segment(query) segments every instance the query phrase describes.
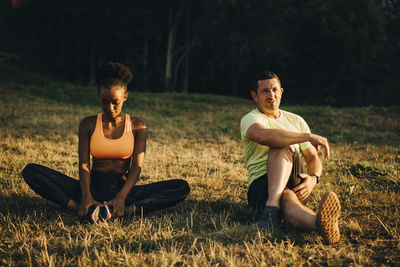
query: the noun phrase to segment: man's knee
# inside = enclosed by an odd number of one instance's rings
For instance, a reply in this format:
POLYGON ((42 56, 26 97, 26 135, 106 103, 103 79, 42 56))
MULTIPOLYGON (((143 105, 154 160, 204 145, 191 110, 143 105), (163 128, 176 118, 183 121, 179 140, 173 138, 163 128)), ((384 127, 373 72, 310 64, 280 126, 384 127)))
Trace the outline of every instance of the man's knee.
POLYGON ((281 201, 281 206, 283 213, 285 217, 290 213, 290 209, 292 205, 296 203, 297 199, 297 195, 291 190, 286 188, 283 192, 282 194, 281 201))
POLYGON ((289 204, 291 202, 296 200, 297 198, 296 194, 291 189, 285 188, 282 194, 282 196, 281 200, 282 204, 289 204))
POLYGON ((295 146, 293 145, 291 145, 286 147, 280 148, 270 148, 269 153, 269 158, 272 157, 284 157, 290 159, 292 159, 294 154, 296 150, 295 146))

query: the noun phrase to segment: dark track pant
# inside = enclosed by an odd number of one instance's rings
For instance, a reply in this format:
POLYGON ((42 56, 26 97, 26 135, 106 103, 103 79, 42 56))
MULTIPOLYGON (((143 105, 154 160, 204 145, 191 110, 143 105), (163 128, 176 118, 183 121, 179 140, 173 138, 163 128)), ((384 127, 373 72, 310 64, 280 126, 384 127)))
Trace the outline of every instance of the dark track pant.
MULTIPOLYGON (((72 199, 79 203, 81 200, 81 190, 79 181, 49 168, 36 164, 29 164, 22 170, 22 176, 30 187, 38 194, 44 198, 56 203, 65 208, 67 207, 68 202, 72 199)), ((125 202, 126 206, 134 204, 137 210, 146 213, 152 211, 170 207, 180 202, 186 198, 190 192, 189 184, 184 180, 176 179, 152 183, 144 185, 136 185, 129 194, 125 202)), ((105 173, 94 171, 91 174, 91 180, 90 187, 94 199, 100 202, 108 201, 114 198, 124 184, 122 174, 110 173, 105 173)))

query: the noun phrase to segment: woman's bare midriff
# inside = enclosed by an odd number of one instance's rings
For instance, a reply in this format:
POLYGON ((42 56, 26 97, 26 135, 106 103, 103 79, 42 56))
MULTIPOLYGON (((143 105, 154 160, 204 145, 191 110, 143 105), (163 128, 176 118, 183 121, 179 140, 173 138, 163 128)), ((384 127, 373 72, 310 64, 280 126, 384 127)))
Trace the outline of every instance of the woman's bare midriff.
POLYGON ((93 164, 92 169, 93 171, 106 172, 119 173, 121 174, 126 173, 130 166, 130 160, 132 159, 128 158, 130 159, 93 159, 93 164))

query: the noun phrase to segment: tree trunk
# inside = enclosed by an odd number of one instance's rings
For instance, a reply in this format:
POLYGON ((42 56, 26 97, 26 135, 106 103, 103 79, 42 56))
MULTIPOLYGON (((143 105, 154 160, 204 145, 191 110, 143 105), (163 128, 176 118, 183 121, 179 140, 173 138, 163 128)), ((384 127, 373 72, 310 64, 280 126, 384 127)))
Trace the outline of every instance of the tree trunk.
POLYGON ((176 25, 172 21, 172 11, 170 11, 169 14, 169 30, 167 44, 166 60, 165 73, 165 77, 164 81, 165 89, 166 91, 170 91, 172 88, 171 89, 173 70, 173 52, 175 48, 176 29, 176 25))
POLYGON ((183 91, 184 93, 188 93, 189 85, 189 54, 187 54, 185 58, 184 70, 183 87, 183 91))
POLYGON ((94 77, 97 65, 96 67, 97 59, 96 54, 96 43, 93 39, 90 41, 89 54, 89 76, 87 80, 88 84, 94 84, 94 77))
POLYGON ((83 81, 82 64, 81 49, 80 40, 78 37, 75 42, 76 50, 75 48, 76 58, 76 62, 75 75, 76 79, 79 84, 83 84, 83 81))
POLYGON ((104 39, 105 38, 101 37, 98 39, 97 48, 98 48, 97 53, 97 64, 96 68, 97 67, 101 65, 105 63, 103 61, 104 59, 104 39))
POLYGON ((148 63, 148 53, 149 43, 147 39, 148 38, 145 38, 143 44, 143 83, 146 88, 148 84, 148 77, 147 73, 148 63))

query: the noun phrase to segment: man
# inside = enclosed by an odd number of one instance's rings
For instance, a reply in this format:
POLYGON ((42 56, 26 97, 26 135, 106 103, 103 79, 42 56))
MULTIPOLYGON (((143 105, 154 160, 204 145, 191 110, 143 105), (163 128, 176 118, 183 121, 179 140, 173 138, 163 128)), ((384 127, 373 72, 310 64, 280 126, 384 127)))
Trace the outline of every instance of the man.
POLYGON ((241 121, 241 135, 249 177, 248 201, 250 206, 261 214, 256 223, 258 227, 270 230, 280 224, 283 216, 288 223, 298 228, 308 230, 317 230, 322 236, 325 242, 330 244, 339 241, 340 235, 338 220, 340 213, 340 203, 335 193, 331 192, 325 194, 321 201, 317 215, 303 203, 309 196, 318 182, 322 172, 322 166, 317 150, 321 145, 325 151, 325 159, 329 158, 330 150, 327 138, 311 133, 307 124, 301 116, 279 109, 283 91, 280 80, 276 74, 271 72, 262 72, 255 79, 251 95, 258 107, 246 114, 241 121), (302 171, 303 159, 307 165, 307 173, 302 171))

